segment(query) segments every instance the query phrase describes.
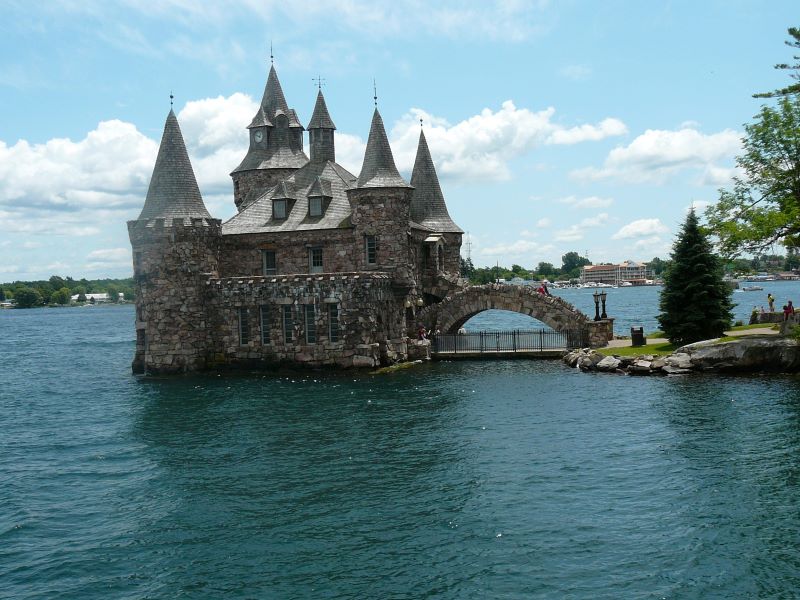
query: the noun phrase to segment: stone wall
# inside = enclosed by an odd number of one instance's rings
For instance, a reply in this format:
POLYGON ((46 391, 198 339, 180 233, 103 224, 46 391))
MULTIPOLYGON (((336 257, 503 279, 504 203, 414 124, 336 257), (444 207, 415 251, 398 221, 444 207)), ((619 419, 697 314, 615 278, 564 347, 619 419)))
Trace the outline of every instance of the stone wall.
POLYGON ((253 170, 236 172, 231 175, 234 183, 234 201, 239 211, 246 207, 266 191, 290 176, 297 170, 293 168, 285 169, 257 169, 253 170))
POLYGON ((263 275, 262 250, 274 250, 276 254, 276 263, 277 275, 305 273, 310 272, 309 251, 310 247, 321 247, 323 251, 323 272, 351 272, 363 270, 364 252, 362 245, 355 243, 353 229, 348 228, 337 229, 277 232, 258 234, 226 235, 221 239, 220 272, 222 277, 250 277, 263 275))
MULTIPOLYGON (((363 248, 365 236, 375 235, 377 239, 377 263, 374 268, 393 273, 395 286, 411 288, 416 285, 414 267, 410 260, 408 226, 412 188, 354 188, 347 191, 348 198, 352 211, 351 221, 354 228, 355 246, 363 248)), ((361 269, 370 267, 365 264, 361 269)))
POLYGON ((214 279, 207 283, 205 297, 212 323, 209 363, 216 365, 245 365, 260 366, 283 363, 293 363, 311 366, 370 367, 405 360, 407 356, 403 305, 394 297, 391 276, 385 272, 362 273, 334 273, 267 278, 263 277, 214 279), (339 340, 330 340, 330 322, 328 305, 338 306, 339 340), (316 341, 307 341, 306 306, 313 306, 316 341), (286 340, 283 317, 285 306, 291 307, 291 340, 286 340), (241 309, 245 311, 250 338, 243 343, 240 333, 241 309), (261 306, 267 306, 268 322, 262 323, 261 306), (270 333, 265 344, 262 327, 270 333))
POLYGON ((136 300, 136 322, 137 340, 133 368, 135 373, 169 373, 198 370, 205 367, 206 350, 208 346, 208 325, 204 296, 206 280, 217 274, 221 221, 214 219, 176 219, 168 226, 163 219, 128 221, 128 229, 133 251, 136 300))

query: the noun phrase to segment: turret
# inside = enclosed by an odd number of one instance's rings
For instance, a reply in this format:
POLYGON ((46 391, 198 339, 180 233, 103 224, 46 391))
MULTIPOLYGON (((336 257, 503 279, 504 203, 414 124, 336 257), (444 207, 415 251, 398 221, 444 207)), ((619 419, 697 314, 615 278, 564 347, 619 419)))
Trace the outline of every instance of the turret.
POLYGON ((310 151, 311 161, 331 161, 335 162, 335 155, 334 132, 336 128, 329 114, 321 88, 318 93, 313 113, 307 128, 309 132, 310 142, 310 151))
POLYGON ((127 223, 133 252, 136 310, 137 341, 133 367, 135 373, 175 372, 198 369, 204 367, 207 338, 207 319, 203 298, 207 278, 217 274, 221 224, 220 220, 212 218, 204 205, 175 114, 171 109, 167 117, 159 150, 143 208, 138 218, 127 223))
POLYGON ((262 193, 306 164, 309 160, 303 150, 303 128, 294 109, 289 108, 283 93, 275 68, 271 66, 262 99, 257 111, 247 128, 249 132, 249 149, 244 159, 231 174, 234 184, 234 200, 238 209, 242 209, 255 199, 262 193))
POLYGON ((373 117, 362 169, 354 187, 347 191, 352 213, 352 223, 363 244, 363 268, 394 272, 395 283, 401 287, 414 287, 410 269, 408 233, 410 201, 412 189, 400 175, 396 167, 380 113, 376 107, 373 117))
POLYGON ((434 279, 441 273, 459 274, 460 270, 460 253, 462 230, 454 223, 449 214, 427 143, 424 132, 420 131, 417 153, 410 183, 414 188, 411 199, 410 216, 412 222, 420 226, 429 233, 425 234, 421 255, 421 266, 425 274, 434 279))

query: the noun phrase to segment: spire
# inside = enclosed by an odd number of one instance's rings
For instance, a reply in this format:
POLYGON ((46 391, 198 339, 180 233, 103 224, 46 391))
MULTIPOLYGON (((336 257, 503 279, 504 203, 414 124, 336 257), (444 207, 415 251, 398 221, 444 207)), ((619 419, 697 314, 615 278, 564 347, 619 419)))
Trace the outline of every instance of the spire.
POLYGON ((293 110, 289 108, 276 72, 274 65, 271 65, 266 84, 259 109, 253 118, 248 128, 263 126, 273 126, 275 122, 275 118, 276 114, 283 114, 287 116, 290 127, 302 127, 297 118, 296 114, 293 110))
POLYGON ((330 117, 322 91, 319 89, 315 105, 311 119, 306 129, 319 128, 336 129, 335 125, 330 117))
POLYGON ((411 201, 410 216, 412 221, 438 232, 445 232, 464 233, 453 221, 448 212, 436 172, 423 131, 421 130, 415 162, 411 178, 411 184, 414 188, 411 201))
POLYGON ((356 184, 356 188, 383 187, 409 187, 400 175, 395 165, 391 149, 387 138, 382 119, 376 107, 374 112, 362 169, 356 184))
POLYGON ((274 65, 271 65, 267 81, 261 103, 261 107, 271 116, 279 109, 288 115, 290 112, 281 87, 274 65))
POLYGON ((197 217, 212 218, 203 202, 175 113, 171 108, 167 117, 155 165, 150 182, 144 206, 138 218, 140 220, 164 217, 170 222, 172 218, 197 217))

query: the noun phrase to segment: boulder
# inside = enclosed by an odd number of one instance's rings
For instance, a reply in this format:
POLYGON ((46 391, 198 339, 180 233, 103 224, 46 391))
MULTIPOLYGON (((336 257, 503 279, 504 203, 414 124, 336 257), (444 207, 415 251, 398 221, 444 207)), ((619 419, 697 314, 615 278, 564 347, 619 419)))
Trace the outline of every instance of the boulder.
POLYGON ((672 368, 687 369, 692 369, 692 364, 690 354, 680 351, 664 358, 665 365, 672 368))
POLYGON ((800 342, 792 338, 769 335, 754 335, 723 342, 716 340, 699 342, 682 347, 678 351, 688 354, 693 368, 703 370, 736 371, 775 371, 790 372, 800 370, 800 342))
POLYGON ((598 371, 611 372, 615 372, 620 366, 621 362, 619 359, 612 356, 606 356, 596 364, 596 368, 598 371))
POLYGON ((648 360, 638 359, 633 362, 628 368, 628 372, 632 374, 649 374, 651 371, 651 367, 652 363, 648 360))

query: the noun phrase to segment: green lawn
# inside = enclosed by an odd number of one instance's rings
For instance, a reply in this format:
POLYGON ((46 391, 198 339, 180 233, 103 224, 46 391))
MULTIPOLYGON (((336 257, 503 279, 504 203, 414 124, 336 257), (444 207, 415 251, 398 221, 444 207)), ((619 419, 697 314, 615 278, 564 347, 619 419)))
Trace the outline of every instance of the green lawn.
POLYGON ((660 356, 668 355, 674 352, 678 348, 675 345, 667 343, 665 344, 651 344, 643 346, 633 347, 630 346, 609 348, 609 347, 595 349, 601 354, 608 356, 635 356, 649 354, 649 355, 660 356))
MULTIPOLYGON (((735 326, 731 327, 726 331, 740 331, 752 329, 769 328, 777 330, 778 328, 777 324, 763 323, 758 324, 735 326)), ((650 338, 664 338, 665 334, 663 331, 658 330, 651 332, 645 333, 645 337, 650 338)))

